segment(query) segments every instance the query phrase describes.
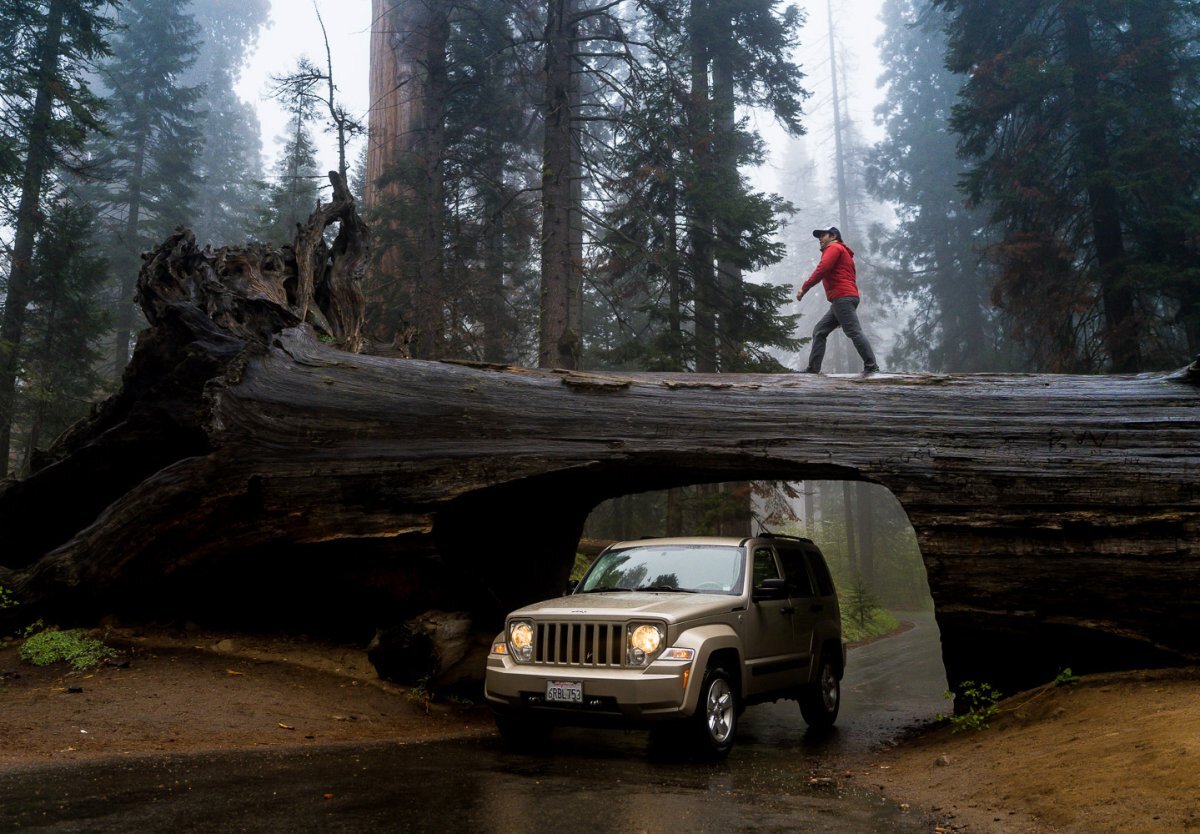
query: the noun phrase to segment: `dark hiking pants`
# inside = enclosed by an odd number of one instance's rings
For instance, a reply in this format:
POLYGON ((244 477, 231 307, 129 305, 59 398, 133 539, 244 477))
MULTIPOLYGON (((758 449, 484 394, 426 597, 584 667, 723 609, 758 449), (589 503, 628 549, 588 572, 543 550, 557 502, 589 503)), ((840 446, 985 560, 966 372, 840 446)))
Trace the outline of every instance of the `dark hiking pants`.
POLYGON ((828 336, 840 326, 851 341, 864 362, 864 372, 878 371, 878 365, 872 349, 863 331, 856 312, 859 301, 859 297, 849 296, 833 300, 828 311, 818 322, 813 332, 810 357, 807 368, 808 372, 819 372, 823 361, 828 336))

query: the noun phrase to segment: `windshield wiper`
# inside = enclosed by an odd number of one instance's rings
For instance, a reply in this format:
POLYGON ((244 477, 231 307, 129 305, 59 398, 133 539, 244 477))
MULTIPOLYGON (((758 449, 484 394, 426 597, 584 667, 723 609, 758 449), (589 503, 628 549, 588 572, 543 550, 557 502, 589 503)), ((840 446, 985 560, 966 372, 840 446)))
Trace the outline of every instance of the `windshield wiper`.
POLYGON ((580 592, 583 593, 621 592, 631 592, 634 590, 629 588, 615 587, 604 587, 588 589, 580 592))
POLYGON ((696 593, 695 591, 674 586, 661 584, 659 585, 652 585, 640 587, 637 590, 642 592, 649 591, 691 593, 696 593))

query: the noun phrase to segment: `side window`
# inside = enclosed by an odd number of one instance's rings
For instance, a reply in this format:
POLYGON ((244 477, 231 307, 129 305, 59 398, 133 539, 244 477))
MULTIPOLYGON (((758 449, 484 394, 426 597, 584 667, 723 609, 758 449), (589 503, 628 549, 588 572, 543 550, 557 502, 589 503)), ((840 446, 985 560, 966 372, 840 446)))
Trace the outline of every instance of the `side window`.
POLYGON ((788 586, 789 594, 794 597, 812 597, 816 595, 801 551, 792 549, 781 549, 779 553, 788 586))
POLYGON ((771 548, 761 547, 755 549, 753 555, 753 588, 760 588, 764 580, 779 577, 779 571, 771 548))
POLYGON ((817 587, 821 596, 831 596, 835 594, 834 584, 825 561, 819 553, 810 551, 805 554, 813 576, 816 581, 817 587))

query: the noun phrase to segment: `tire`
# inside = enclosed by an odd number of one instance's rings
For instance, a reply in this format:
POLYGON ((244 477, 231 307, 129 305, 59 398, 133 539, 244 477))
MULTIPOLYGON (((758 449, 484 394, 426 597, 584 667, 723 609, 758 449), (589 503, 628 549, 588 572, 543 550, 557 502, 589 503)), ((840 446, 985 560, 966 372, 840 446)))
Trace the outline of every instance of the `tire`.
POLYGON ((705 757, 720 758, 728 754, 733 747, 740 710, 738 697, 730 675, 724 668, 718 666, 707 669, 702 684, 696 712, 693 718, 693 740, 698 752, 705 757))
POLYGON ((553 728, 548 722, 528 717, 496 713, 494 715, 499 734, 505 747, 514 750, 532 751, 544 749, 548 746, 553 728))
POLYGON ((829 729, 837 719, 840 706, 840 683, 836 668, 830 660, 823 658, 820 663, 817 681, 804 686, 800 695, 799 702, 802 715, 808 726, 813 729, 829 729))

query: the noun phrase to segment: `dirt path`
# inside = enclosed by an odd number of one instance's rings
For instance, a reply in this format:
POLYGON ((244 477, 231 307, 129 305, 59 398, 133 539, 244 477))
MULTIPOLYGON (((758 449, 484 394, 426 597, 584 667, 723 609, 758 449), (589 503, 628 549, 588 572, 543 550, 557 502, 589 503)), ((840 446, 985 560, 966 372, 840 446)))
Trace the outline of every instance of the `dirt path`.
MULTIPOLYGON (((71 673, 61 667, 36 668, 20 663, 14 646, 0 650, 0 769, 105 756, 260 747, 306 746, 346 741, 391 739, 418 741, 494 732, 489 712, 476 705, 427 701, 419 692, 378 681, 361 650, 307 641, 205 633, 119 632, 109 632, 107 641, 126 650, 119 661, 88 674, 71 673)), ((1200 669, 1095 676, 1071 685, 1026 693, 1002 703, 1001 715, 987 731, 952 733, 946 727, 908 739, 892 750, 838 766, 855 775, 855 783, 879 790, 937 822, 943 831, 990 832, 1200 832, 1200 669)))
POLYGON ((120 660, 89 673, 70 672, 64 665, 38 668, 20 662, 14 646, 0 651, 0 767, 98 756, 293 745, 311 745, 343 741, 391 739, 422 740, 494 732, 490 713, 476 705, 430 702, 420 692, 379 681, 362 651, 308 641, 198 633, 109 634, 105 642, 124 651, 120 660))

